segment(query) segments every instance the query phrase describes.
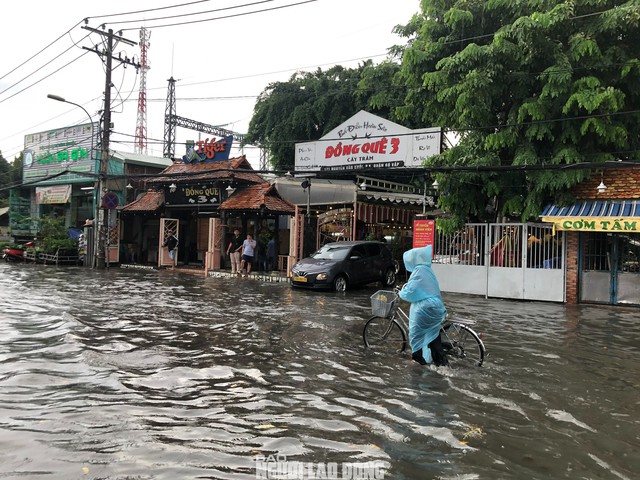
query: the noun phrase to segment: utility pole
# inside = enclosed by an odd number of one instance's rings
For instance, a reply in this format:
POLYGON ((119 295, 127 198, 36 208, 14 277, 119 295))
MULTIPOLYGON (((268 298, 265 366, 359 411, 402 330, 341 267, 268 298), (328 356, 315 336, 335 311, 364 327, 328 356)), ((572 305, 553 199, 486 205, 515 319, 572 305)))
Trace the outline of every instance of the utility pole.
MULTIPOLYGON (((123 42, 131 46, 136 46, 136 42, 122 38, 120 35, 114 36, 113 30, 109 28, 107 32, 85 26, 81 27, 104 38, 103 50, 99 50, 97 45, 93 48, 82 47, 83 49, 92 51, 105 60, 105 81, 102 136, 101 141, 101 152, 98 176, 96 201, 102 203, 103 196, 108 190, 107 174, 110 155, 109 151, 111 123, 111 113, 112 59, 124 64, 133 65, 137 70, 140 65, 134 62, 127 57, 113 57, 114 43, 123 42)), ((97 237, 97 246, 95 250, 96 260, 96 268, 105 269, 105 240, 109 226, 105 224, 105 208, 99 208, 98 216, 95 220, 94 230, 97 237)))

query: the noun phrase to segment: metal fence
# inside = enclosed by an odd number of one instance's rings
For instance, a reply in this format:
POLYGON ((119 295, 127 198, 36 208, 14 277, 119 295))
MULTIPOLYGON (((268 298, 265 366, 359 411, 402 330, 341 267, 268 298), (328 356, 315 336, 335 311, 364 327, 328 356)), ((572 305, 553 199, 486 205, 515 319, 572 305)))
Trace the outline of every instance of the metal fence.
POLYGON ((497 267, 562 269, 562 264, 564 241, 564 232, 560 231, 554 232, 551 225, 531 224, 468 224, 462 229, 450 234, 446 234, 436 229, 433 264, 453 264, 468 265, 497 267))

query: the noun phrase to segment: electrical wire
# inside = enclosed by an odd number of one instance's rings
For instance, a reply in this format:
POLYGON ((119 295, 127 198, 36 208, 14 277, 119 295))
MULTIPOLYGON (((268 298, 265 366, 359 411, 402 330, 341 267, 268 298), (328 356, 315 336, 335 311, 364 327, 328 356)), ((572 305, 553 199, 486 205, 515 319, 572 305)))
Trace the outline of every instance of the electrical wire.
MULTIPOLYGON (((190 25, 194 24, 239 17, 271 11, 279 10, 292 7, 315 2, 319 0, 304 0, 299 2, 280 6, 247 12, 224 16, 212 18, 166 24, 148 26, 150 29, 154 29, 184 25, 188 24, 190 25)), ((129 28, 127 29, 122 29, 121 31, 137 30, 137 28, 129 28)))
MULTIPOLYGON (((201 15, 223 11, 232 10, 265 3, 269 3, 276 0, 261 0, 256 2, 233 6, 220 8, 198 12, 189 13, 176 15, 172 15, 163 17, 149 18, 144 18, 145 25, 154 21, 187 17, 192 17, 196 15, 201 15)), ((108 23, 111 25, 118 25, 132 23, 136 23, 138 24, 142 21, 139 19, 135 19, 133 20, 129 20, 113 22, 108 23)), ((153 25, 148 28, 155 28, 153 25)))
POLYGON ((83 22, 81 20, 72 27, 46 46, 23 62, 17 66, 12 69, 8 72, 0 77, 0 80, 4 79, 4 78, 20 68, 35 58, 54 44, 62 38, 69 33, 75 28, 83 22))
POLYGON ((114 14, 109 14, 98 16, 87 17, 86 21, 87 20, 92 19, 98 19, 111 17, 118 16, 123 16, 141 13, 146 13, 163 10, 182 7, 197 4, 210 2, 212 0, 199 0, 185 3, 168 6, 141 10, 114 14))
MULTIPOLYGON (((55 57, 35 70, 30 73, 6 88, 4 90, 0 91, 0 95, 15 87, 30 77, 44 68, 48 66, 67 52, 75 47, 75 45, 72 45, 55 57)), ((87 34, 82 40, 83 40, 91 34, 87 34)))
POLYGON ((0 104, 31 88, 36 85, 45 80, 50 78, 52 76, 57 73, 62 69, 67 67, 81 58, 90 52, 86 51, 80 55, 54 71, 49 75, 40 79, 19 91, 10 96, 0 100, 0 104))

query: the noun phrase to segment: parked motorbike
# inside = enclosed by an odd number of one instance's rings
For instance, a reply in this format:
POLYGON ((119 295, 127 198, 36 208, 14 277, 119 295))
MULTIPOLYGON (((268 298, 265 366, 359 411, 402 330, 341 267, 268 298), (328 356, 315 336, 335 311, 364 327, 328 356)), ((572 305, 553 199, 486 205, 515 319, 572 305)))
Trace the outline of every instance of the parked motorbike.
POLYGON ((11 261, 24 261, 24 253, 26 248, 34 247, 34 242, 28 242, 20 247, 8 247, 3 250, 2 255, 2 259, 8 262, 11 261))

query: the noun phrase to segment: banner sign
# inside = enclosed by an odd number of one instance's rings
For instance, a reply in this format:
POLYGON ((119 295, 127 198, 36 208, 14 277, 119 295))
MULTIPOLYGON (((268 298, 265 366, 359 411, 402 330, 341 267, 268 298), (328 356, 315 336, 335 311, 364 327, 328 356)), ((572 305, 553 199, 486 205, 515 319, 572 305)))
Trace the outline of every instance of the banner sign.
POLYGON ((421 220, 415 219, 413 226, 413 248, 419 248, 434 244, 435 234, 435 220, 421 220))
POLYGON ((171 192, 171 188, 165 186, 165 205, 170 206, 184 206, 193 207, 209 205, 220 205, 220 195, 219 188, 212 185, 181 185, 176 188, 174 192, 171 192))
POLYGON ((440 153, 441 137, 441 128, 412 130, 364 111, 361 111, 317 141, 296 144, 295 171, 304 171, 354 170, 364 168, 394 168, 401 167, 414 168, 421 167, 427 158, 440 153))
POLYGON ((231 149, 233 141, 233 136, 227 136, 215 142, 215 138, 210 139, 208 138, 203 141, 199 141, 195 142, 191 141, 187 141, 187 153, 182 157, 185 164, 196 163, 206 163, 216 161, 221 161, 229 159, 231 149))
POLYGON ((542 217, 542 222, 552 223, 555 230, 574 231, 607 232, 640 232, 640 217, 542 217))
MULTIPOLYGON (((23 179, 31 181, 49 177, 66 171, 82 173, 86 175, 76 175, 70 174, 63 177, 63 182, 86 182, 88 177, 95 173, 95 161, 92 154, 92 149, 98 144, 91 139, 96 135, 97 130, 92 123, 86 124, 68 127, 32 134, 25 135, 24 148, 23 179)), ((53 183, 60 183, 61 177, 49 180, 53 183)))
POLYGON ((71 183, 66 185, 57 185, 46 187, 36 187, 36 204, 63 204, 68 203, 71 195, 72 187, 71 183))

